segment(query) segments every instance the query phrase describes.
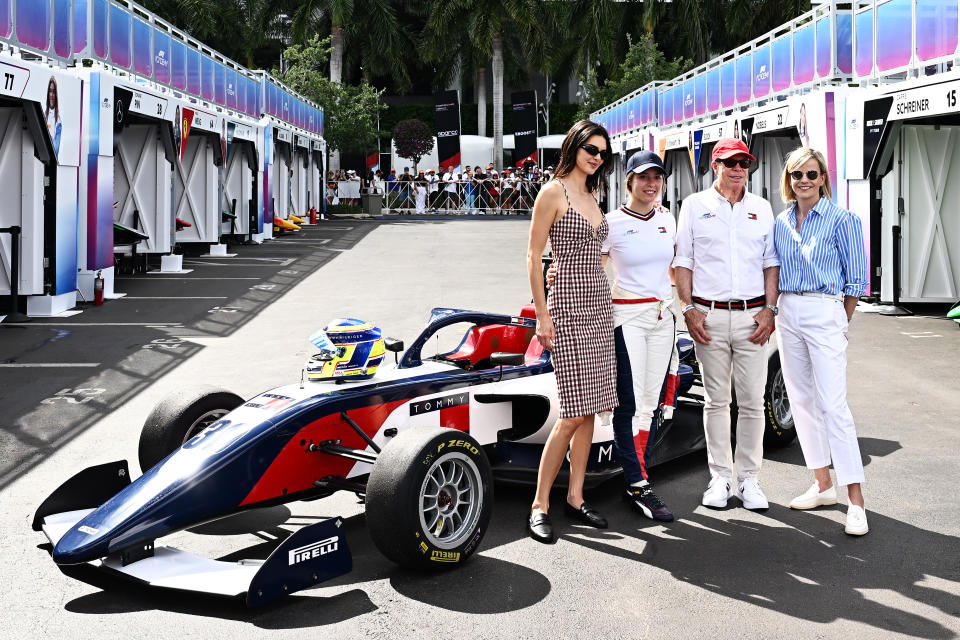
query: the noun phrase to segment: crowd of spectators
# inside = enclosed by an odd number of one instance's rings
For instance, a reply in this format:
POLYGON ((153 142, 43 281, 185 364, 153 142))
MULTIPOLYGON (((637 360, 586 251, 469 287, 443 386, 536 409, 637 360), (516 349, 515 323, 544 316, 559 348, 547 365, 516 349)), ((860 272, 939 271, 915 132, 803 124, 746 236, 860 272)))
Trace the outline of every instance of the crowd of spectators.
POLYGON ((453 165, 439 171, 433 168, 419 170, 414 174, 408 166, 399 173, 395 168, 386 173, 380 170, 368 174, 366 182, 370 190, 384 195, 384 207, 399 213, 452 213, 481 215, 516 214, 528 213, 542 185, 552 178, 553 166, 542 169, 531 161, 522 166, 508 168, 498 172, 493 165, 465 167, 458 172, 453 165))

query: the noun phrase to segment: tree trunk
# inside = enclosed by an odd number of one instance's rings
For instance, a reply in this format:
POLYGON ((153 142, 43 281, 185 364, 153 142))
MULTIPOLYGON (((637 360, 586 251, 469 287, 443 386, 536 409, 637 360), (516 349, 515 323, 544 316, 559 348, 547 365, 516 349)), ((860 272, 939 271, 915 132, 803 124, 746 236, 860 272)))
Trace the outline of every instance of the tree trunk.
POLYGON ((502 170, 503 156, 503 77, 504 71, 502 37, 498 34, 493 37, 492 42, 493 53, 492 58, 492 75, 493 85, 492 89, 493 111, 494 165, 498 171, 502 170))
MULTIPOLYGON (((344 50, 344 30, 342 26, 331 26, 331 39, 332 47, 330 59, 330 82, 341 83, 342 77, 342 70, 344 50)), ((337 171, 340 167, 340 155, 339 151, 330 151, 329 160, 330 169, 337 171)))
POLYGON ((342 69, 344 50, 344 31, 343 27, 337 26, 331 27, 331 43, 332 47, 330 59, 330 74, 329 78, 331 82, 340 83, 342 79, 342 69))
POLYGON ((477 104, 478 132, 477 136, 486 137, 486 67, 480 67, 477 71, 477 82, 475 88, 475 97, 477 104))

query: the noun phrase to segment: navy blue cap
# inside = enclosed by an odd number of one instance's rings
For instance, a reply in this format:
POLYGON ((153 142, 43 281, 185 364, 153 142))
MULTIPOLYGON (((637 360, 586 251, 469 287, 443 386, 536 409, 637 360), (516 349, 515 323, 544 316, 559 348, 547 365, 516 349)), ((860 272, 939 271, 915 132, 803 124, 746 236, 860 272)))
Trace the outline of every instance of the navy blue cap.
POLYGON ((665 176, 667 173, 660 157, 654 152, 647 150, 641 150, 632 155, 627 162, 626 173, 642 173, 648 169, 653 168, 658 168, 665 176))

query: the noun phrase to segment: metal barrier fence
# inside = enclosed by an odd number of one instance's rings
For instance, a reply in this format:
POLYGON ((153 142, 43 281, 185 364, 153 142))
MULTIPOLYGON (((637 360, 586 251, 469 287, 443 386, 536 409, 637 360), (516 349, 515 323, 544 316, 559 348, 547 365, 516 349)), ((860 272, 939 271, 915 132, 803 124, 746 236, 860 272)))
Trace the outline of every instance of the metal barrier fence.
POLYGON ((406 215, 414 214, 467 215, 521 215, 530 213, 535 199, 545 182, 522 179, 513 180, 495 179, 463 180, 431 184, 412 181, 396 181, 383 183, 384 199, 383 207, 388 212, 406 215), (418 187, 424 190, 418 193, 418 187))

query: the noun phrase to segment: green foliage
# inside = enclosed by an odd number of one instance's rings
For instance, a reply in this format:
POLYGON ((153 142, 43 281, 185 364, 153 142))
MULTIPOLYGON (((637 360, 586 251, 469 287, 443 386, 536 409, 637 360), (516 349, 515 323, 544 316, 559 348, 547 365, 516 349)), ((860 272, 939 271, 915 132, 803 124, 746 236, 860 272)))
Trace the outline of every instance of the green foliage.
POLYGON ((291 88, 321 105, 324 110, 324 136, 329 148, 340 151, 365 154, 376 148, 378 132, 378 116, 386 107, 379 101, 383 91, 375 89, 364 80, 358 86, 331 82, 324 71, 329 54, 329 38, 321 39, 315 35, 304 45, 295 45, 285 50, 284 57, 288 64, 287 72, 281 74, 274 70, 274 74, 291 88))
POLYGON ((430 153, 434 149, 433 131, 421 120, 412 119, 399 122, 393 132, 393 140, 398 155, 403 158, 408 158, 413 160, 415 170, 422 157, 430 153))
POLYGON ((635 43, 628 34, 629 48, 626 57, 614 74, 600 85, 594 77, 583 84, 586 98, 578 110, 576 116, 577 120, 587 118, 591 112, 596 110, 655 80, 668 80, 680 75, 693 67, 693 62, 683 58, 667 59, 650 36, 641 36, 635 43))

